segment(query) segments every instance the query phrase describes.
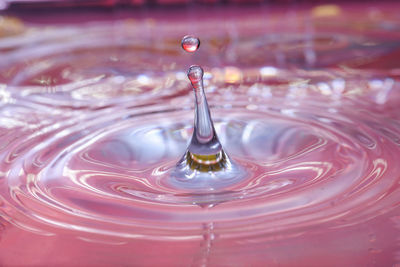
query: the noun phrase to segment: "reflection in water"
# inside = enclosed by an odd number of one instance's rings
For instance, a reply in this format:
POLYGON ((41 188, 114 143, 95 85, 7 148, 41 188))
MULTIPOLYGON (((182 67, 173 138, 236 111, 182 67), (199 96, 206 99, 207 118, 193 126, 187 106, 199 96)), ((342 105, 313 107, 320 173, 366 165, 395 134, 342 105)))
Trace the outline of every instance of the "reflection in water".
POLYGON ((266 19, 262 10, 251 11, 251 15, 227 17, 227 26, 215 27, 219 23, 200 22, 197 35, 202 37, 202 48, 190 59, 179 47, 179 38, 190 30, 186 24, 154 20, 158 35, 148 36, 149 21, 145 20, 131 21, 120 20, 76 25, 70 24, 48 27, 23 23, 10 17, 6 22, 21 26, 5 34, 0 26, 2 59, 0 67, 0 260, 4 265, 61 265, 118 265, 130 263, 153 266, 201 265, 218 266, 225 265, 286 266, 291 265, 384 266, 398 263, 398 217, 400 130, 398 76, 395 68, 398 33, 394 8, 387 8, 386 25, 361 8, 355 14, 351 8, 326 7, 311 10, 313 17, 308 19, 308 11, 299 9, 298 18, 282 22, 280 29, 274 29, 273 20, 282 17, 282 11, 276 10, 266 19), (171 172, 187 147, 193 132, 193 98, 184 71, 193 60, 205 68, 204 83, 219 140, 233 161, 247 172, 234 182, 222 182, 217 186, 177 183, 171 182, 171 172), (304 22, 313 24, 309 34, 303 34, 297 26, 304 22), (331 16, 343 16, 332 22, 323 19, 331 16))

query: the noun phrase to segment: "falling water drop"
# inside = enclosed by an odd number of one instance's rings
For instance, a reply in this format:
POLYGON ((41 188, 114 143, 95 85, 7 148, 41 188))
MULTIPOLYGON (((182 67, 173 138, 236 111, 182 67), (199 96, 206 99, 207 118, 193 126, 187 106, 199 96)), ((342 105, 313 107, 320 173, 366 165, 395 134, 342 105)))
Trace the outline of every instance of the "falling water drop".
POLYGON ((183 38, 181 44, 182 48, 187 52, 192 52, 190 53, 197 51, 200 45, 200 41, 197 37, 193 37, 193 36, 188 35, 184 37, 183 38))

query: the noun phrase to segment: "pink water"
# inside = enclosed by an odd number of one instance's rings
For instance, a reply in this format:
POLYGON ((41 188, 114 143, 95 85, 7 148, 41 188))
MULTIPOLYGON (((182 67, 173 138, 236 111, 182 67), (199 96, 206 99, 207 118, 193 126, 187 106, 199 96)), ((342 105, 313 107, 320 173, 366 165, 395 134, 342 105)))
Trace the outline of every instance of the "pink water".
POLYGON ((400 263, 400 164, 400 98, 399 77, 400 18, 397 12, 399 6, 387 5, 356 5, 319 7, 231 9, 224 13, 220 10, 197 12, 194 17, 181 12, 155 15, 134 20, 126 14, 119 18, 53 24, 43 18, 23 17, 24 21, 11 17, 3 17, 0 26, 0 137, 0 265, 117 266, 395 266, 400 263), (193 96, 185 72, 193 63, 202 65, 205 70, 205 86, 218 137, 229 156, 246 171, 246 176, 232 183, 220 183, 217 188, 196 191, 196 187, 171 182, 169 175, 184 152, 193 130, 193 96), (180 46, 181 37, 189 33, 201 37, 201 48, 193 55, 183 52, 180 46))

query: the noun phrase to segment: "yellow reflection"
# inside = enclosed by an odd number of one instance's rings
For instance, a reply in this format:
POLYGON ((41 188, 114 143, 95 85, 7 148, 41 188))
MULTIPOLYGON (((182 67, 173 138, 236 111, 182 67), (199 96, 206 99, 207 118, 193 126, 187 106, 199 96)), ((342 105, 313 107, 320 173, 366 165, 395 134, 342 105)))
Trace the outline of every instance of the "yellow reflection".
POLYGON ((332 4, 328 4, 326 5, 321 5, 317 6, 311 10, 311 13, 313 17, 327 17, 336 16, 340 14, 341 13, 341 9, 339 6, 332 4))
POLYGON ((24 31, 24 25, 22 21, 17 18, 13 17, 5 16, 0 16, 0 37, 4 36, 15 35, 20 33, 24 31))
POLYGON ((235 67, 226 67, 224 71, 224 78, 226 83, 237 83, 241 81, 242 81, 243 75, 240 69, 239 69, 235 67))

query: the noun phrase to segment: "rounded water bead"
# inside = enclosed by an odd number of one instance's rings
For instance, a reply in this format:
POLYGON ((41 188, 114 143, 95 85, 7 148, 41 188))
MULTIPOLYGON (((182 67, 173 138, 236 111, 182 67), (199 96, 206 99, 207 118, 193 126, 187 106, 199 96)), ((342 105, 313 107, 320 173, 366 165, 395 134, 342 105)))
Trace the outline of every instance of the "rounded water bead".
POLYGON ((188 35, 186 36, 184 36, 181 43, 182 48, 187 52, 192 52, 190 53, 197 51, 200 45, 200 40, 196 37, 188 35))

